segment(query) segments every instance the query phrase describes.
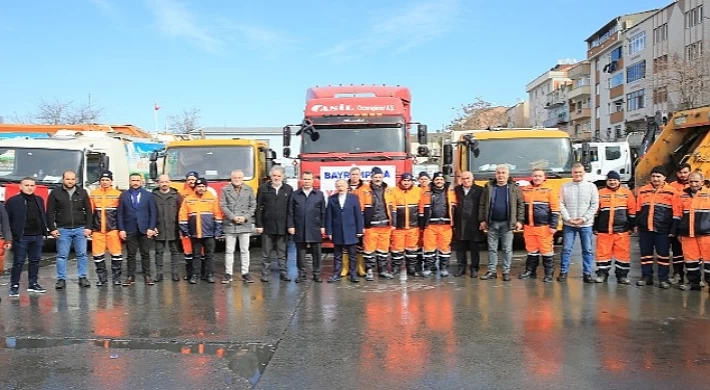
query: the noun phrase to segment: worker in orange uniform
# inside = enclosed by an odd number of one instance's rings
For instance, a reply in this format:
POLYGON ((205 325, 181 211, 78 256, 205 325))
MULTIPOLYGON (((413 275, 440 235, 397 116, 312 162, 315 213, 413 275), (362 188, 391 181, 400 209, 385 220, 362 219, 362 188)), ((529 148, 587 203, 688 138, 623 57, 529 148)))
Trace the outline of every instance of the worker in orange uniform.
POLYGON ((107 248, 111 256, 111 266, 113 283, 117 286, 121 286, 122 252, 122 246, 117 223, 117 209, 121 192, 112 186, 113 175, 111 171, 103 171, 100 176, 100 187, 90 193, 90 199, 93 217, 92 236, 92 253, 98 279, 97 286, 104 286, 108 284, 108 274, 105 259, 105 253, 107 248))
MULTIPOLYGON (((680 237, 671 238, 671 246, 673 270, 673 278, 671 278, 671 284, 676 284, 683 285, 685 280, 684 258, 681 241, 680 237)), ((689 185, 689 176, 691 172, 691 166, 687 163, 683 163, 678 168, 676 172, 676 180, 668 184, 670 184, 680 195, 689 185)))
MULTIPOLYGON (((217 239, 222 237, 222 221, 223 217, 218 198, 207 190, 207 180, 199 177, 195 183, 195 193, 185 198, 179 212, 179 227, 183 235, 191 238, 193 253, 193 263, 204 249, 204 269, 207 274, 203 279, 210 283, 214 283, 213 266, 213 257, 217 239)), ((196 274, 199 269, 196 265, 189 281, 190 284, 196 284, 198 279, 196 274)))
POLYGON ((420 226, 423 230, 422 239, 424 262, 421 273, 422 277, 429 277, 436 269, 436 261, 438 256, 440 274, 443 278, 449 275, 448 268, 451 255, 451 243, 453 235, 453 219, 457 197, 446 181, 442 172, 435 172, 432 177, 432 186, 421 187, 421 196, 419 206, 419 220, 420 226))
MULTIPOLYGON (((416 276, 426 277, 435 271, 436 264, 434 264, 434 268, 429 270, 432 272, 424 276, 424 271, 426 264, 425 254, 423 248, 423 234, 424 230, 423 227, 420 231, 420 239, 419 244, 420 250, 417 255, 416 268, 416 276)), ((430 188, 432 179, 429 174, 425 171, 421 171, 418 175, 418 185, 421 190, 422 194, 430 188)), ((421 218, 420 221, 421 224, 421 218)))
POLYGON ((420 231, 419 226, 419 206, 421 195, 421 189, 413 185, 413 177, 411 173, 402 173, 399 184, 392 192, 392 218, 395 228, 392 233, 391 251, 393 278, 400 274, 402 264, 406 262, 406 274, 401 275, 403 279, 407 276, 415 276, 416 272, 416 259, 419 248, 420 231))
POLYGON ((620 174, 613 170, 607 173, 606 187, 599 191, 599 208, 595 217, 593 230, 597 237, 596 261, 597 269, 596 283, 607 282, 612 264, 612 259, 615 259, 615 273, 618 284, 630 285, 628 275, 630 268, 630 231, 636 224, 636 199, 629 188, 621 187, 620 174))
POLYGON ((641 258, 642 278, 635 285, 640 286, 650 286, 654 284, 653 277, 654 251, 655 251, 658 268, 659 287, 663 289, 670 288, 669 277, 670 260, 669 255, 670 241, 673 237, 672 230, 674 219, 680 219, 682 212, 679 201, 678 192, 666 182, 666 175, 663 166, 657 166, 652 169, 650 183, 641 187, 638 191, 636 215, 641 258))
POLYGON ((554 235, 557 230, 560 217, 560 201, 557 191, 545 183, 546 179, 544 170, 540 168, 532 169, 531 184, 520 188, 523 195, 525 212, 523 228, 523 234, 527 255, 525 272, 520 275, 518 279, 536 279, 538 266, 541 258, 545 275, 542 282, 549 283, 553 282, 554 264, 554 249, 553 245, 554 235))
MULTIPOLYGON (((184 235, 180 232, 181 243, 184 254, 186 274, 183 278, 185 280, 189 280, 193 273, 193 250, 190 237, 184 235)), ((180 196, 184 199, 191 195, 194 195, 195 191, 195 184, 199 175, 197 171, 191 171, 186 174, 186 180, 184 186, 179 192, 180 196)))
POLYGON ((370 185, 364 188, 361 193, 360 201, 363 212, 365 230, 363 241, 363 255, 366 266, 366 281, 374 281, 373 271, 376 263, 380 279, 394 279, 388 268, 388 258, 393 222, 391 217, 392 201, 392 191, 383 180, 384 178, 383 172, 378 166, 371 169, 370 185))
POLYGON ((685 266, 687 273, 688 284, 680 284, 680 290, 701 290, 701 261, 703 266, 706 283, 710 282, 710 188, 703 186, 704 180, 703 174, 697 171, 689 174, 688 179, 689 187, 684 189, 679 196, 682 212, 682 216, 674 231, 680 237, 685 258, 685 266))
MULTIPOLYGON (((349 179, 347 183, 349 188, 349 193, 358 196, 358 200, 362 197, 363 191, 368 187, 368 183, 364 182, 361 177, 361 169, 353 165, 349 171, 349 179)), ((364 256, 362 254, 362 247, 363 237, 360 235, 357 250, 358 254, 357 263, 357 272, 360 277, 366 276, 364 256)), ((349 262, 350 260, 346 253, 344 253, 343 260, 343 268, 341 272, 341 277, 347 276, 349 271, 349 262)))

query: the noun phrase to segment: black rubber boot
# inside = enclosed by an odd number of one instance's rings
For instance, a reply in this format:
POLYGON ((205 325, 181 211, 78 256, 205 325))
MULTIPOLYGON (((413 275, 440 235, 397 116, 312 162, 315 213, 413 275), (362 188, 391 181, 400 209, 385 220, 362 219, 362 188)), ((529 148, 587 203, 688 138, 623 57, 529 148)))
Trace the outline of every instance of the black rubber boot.
POLYGON ((543 277, 543 282, 548 283, 549 283, 553 282, 554 268, 554 260, 553 256, 543 256, 542 259, 543 266, 545 274, 544 279, 543 277))
POLYGON ((108 273, 105 260, 103 260, 99 262, 95 262, 96 272, 98 277, 98 281, 95 286, 104 286, 108 284, 108 273))

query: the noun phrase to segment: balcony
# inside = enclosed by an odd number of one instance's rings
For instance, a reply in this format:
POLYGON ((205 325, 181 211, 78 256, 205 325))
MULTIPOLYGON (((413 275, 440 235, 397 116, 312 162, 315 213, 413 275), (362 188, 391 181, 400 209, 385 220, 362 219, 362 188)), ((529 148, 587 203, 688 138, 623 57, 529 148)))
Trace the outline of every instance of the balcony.
POLYGON ((589 85, 583 85, 575 88, 569 93, 569 99, 573 99, 578 98, 589 96, 591 95, 591 86, 589 85))
POLYGON ((610 115, 610 123, 613 124, 620 123, 624 121, 624 111, 617 111, 619 112, 615 112, 610 115))
POLYGON ((589 108, 583 108, 581 109, 575 110, 571 110, 570 115, 570 117, 572 121, 576 121, 587 118, 591 118, 591 109, 589 108))
POLYGON ((610 89, 609 92, 609 97, 610 99, 614 99, 624 94, 624 85, 622 84, 617 86, 610 89))
POLYGON ((567 77, 573 80, 581 79, 587 77, 591 76, 591 64, 587 61, 583 61, 574 66, 568 70, 568 75, 567 77))
POLYGON ((617 43, 619 38, 619 32, 617 31, 608 39, 603 43, 593 48, 588 49, 587 54, 587 58, 589 59, 595 56, 604 51, 611 46, 617 43))

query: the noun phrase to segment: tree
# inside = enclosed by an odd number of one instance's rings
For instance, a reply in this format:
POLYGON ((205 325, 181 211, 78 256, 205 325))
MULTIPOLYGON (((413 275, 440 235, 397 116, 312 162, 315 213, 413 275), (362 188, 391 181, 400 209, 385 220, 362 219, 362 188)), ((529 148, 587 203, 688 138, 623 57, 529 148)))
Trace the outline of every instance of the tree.
POLYGON ((52 101, 48 101, 43 99, 38 102, 35 111, 20 115, 16 113, 11 116, 11 120, 16 123, 42 124, 53 125, 62 125, 91 124, 96 123, 102 114, 104 109, 93 104, 90 97, 88 101, 83 103, 76 103, 73 101, 63 101, 56 99, 52 101))
POLYGON ((661 57, 654 60, 654 75, 651 77, 655 100, 661 103, 667 100, 670 111, 684 110, 710 104, 710 92, 708 88, 710 84, 710 54, 702 52, 702 49, 694 50, 691 44, 684 55, 677 53, 672 54, 669 61, 666 57, 661 57))
POLYGON ((491 103, 482 99, 481 97, 477 97, 473 103, 462 105, 457 111, 457 117, 445 126, 445 130, 450 131, 477 129, 484 129, 488 127, 502 127, 506 125, 508 119, 506 112, 507 108, 502 106, 495 106, 491 103))
POLYGON ((189 109, 184 109, 182 114, 173 115, 167 116, 168 130, 173 133, 186 134, 193 130, 199 128, 200 110, 196 108, 189 109))

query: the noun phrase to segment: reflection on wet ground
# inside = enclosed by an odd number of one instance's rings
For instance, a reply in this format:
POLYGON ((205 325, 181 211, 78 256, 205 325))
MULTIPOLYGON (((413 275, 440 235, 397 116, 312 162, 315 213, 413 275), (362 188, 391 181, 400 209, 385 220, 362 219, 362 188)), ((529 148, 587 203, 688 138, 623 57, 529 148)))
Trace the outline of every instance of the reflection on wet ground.
MULTIPOLYGON (((484 281, 467 277, 396 280, 374 283, 288 283, 280 282, 226 285, 166 281, 157 285, 80 289, 73 283, 64 291, 49 290, 45 295, 29 295, 23 291, 19 299, 4 298, 0 306, 0 387, 39 388, 326 388, 364 387, 404 389, 427 388, 586 389, 706 387, 706 368, 710 362, 710 322, 707 316, 710 295, 706 289, 701 292, 618 285, 612 276, 608 284, 583 284, 577 257, 568 282, 545 284, 540 280, 484 281)), ((46 267, 41 270, 41 282, 51 286, 54 269, 46 267)), ((516 252, 513 274, 518 275, 524 254, 516 252)), ((633 280, 641 274, 635 264, 630 276, 633 280)))

